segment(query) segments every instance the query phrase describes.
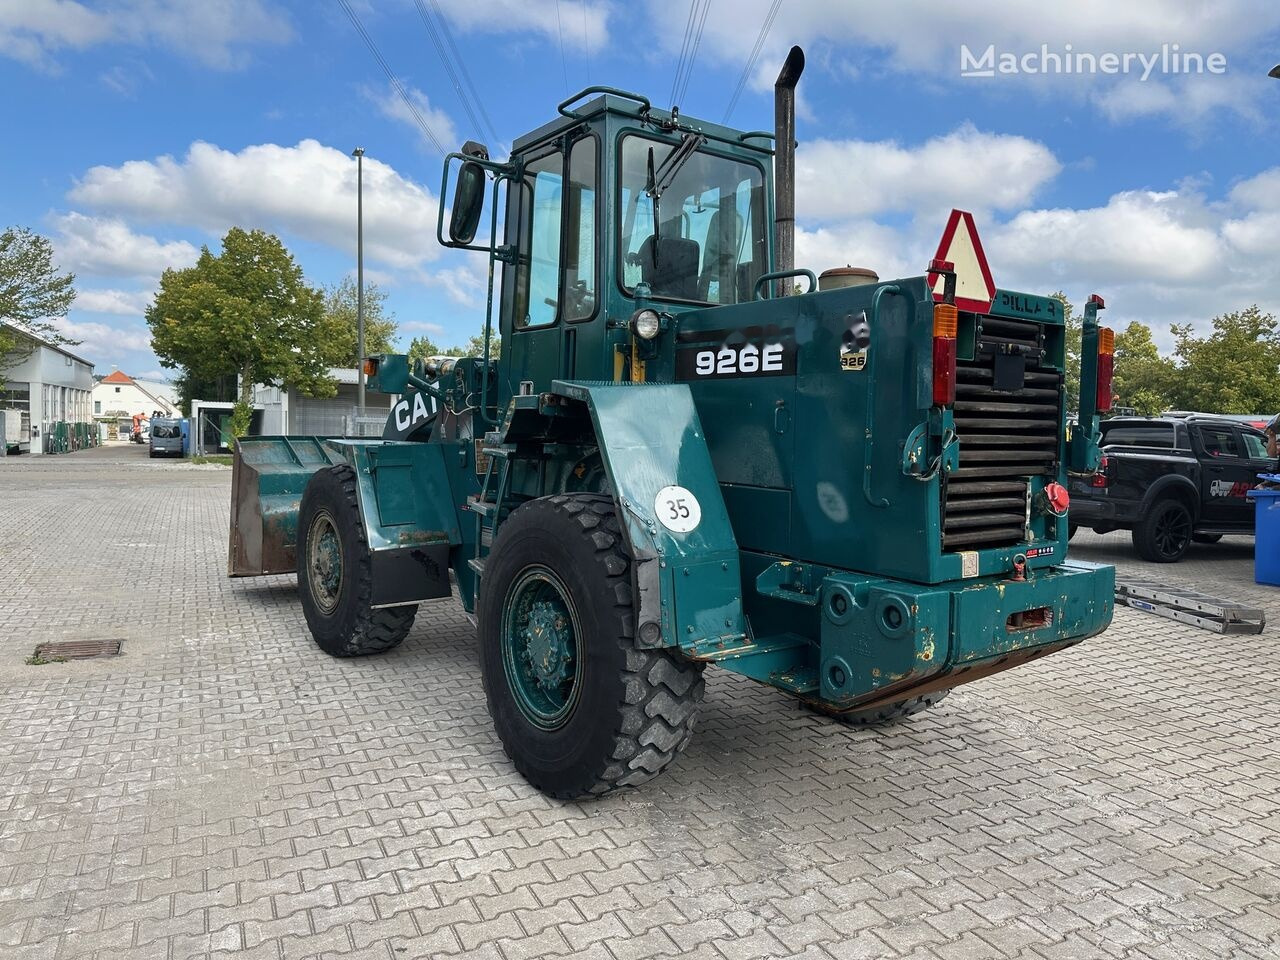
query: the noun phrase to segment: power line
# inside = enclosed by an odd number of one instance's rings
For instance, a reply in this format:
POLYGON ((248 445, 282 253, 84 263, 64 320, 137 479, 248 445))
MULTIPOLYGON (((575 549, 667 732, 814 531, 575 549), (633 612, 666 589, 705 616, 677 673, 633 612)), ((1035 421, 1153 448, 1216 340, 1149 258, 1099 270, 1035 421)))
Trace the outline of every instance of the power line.
POLYGON ((699 0, 691 0, 680 53, 673 76, 673 80, 668 102, 674 107, 676 101, 676 95, 688 48, 692 34, 695 15, 699 0))
POLYGON ((347 0, 338 0, 353 26, 360 35, 375 60, 387 76, 393 88, 402 99, 410 113, 425 135, 439 153, 444 154, 448 153, 399 79, 391 69, 347 0))
POLYGON ((436 48, 441 61, 444 66, 461 104, 468 117, 477 136, 483 138, 480 122, 463 87, 444 43, 442 35, 436 26, 423 0, 414 0, 415 6, 436 48))
POLYGON ((485 107, 484 100, 479 94, 470 76, 465 60, 462 56, 454 40, 450 29, 437 0, 430 0, 445 40, 461 73, 464 82, 470 92, 474 104, 478 111, 496 147, 501 139, 489 116, 485 107))
POLYGON ((562 65, 562 71, 564 82, 566 96, 570 94, 567 72, 567 63, 565 53, 563 29, 561 15, 561 5, 560 0, 556 0, 556 11, 560 53, 562 65))
POLYGON ((583 25, 583 40, 586 57, 586 68, 588 85, 591 81, 591 72, 592 54, 588 26, 586 0, 581 0, 581 5, 583 25))
POLYGON ((779 11, 782 0, 774 0, 762 23, 760 31, 754 46, 727 106, 722 122, 727 123, 753 70, 765 43, 774 21, 779 11))
POLYGON ((692 74, 703 31, 712 0, 705 0, 701 15, 691 49, 684 79, 678 96, 680 101, 684 100, 692 74))

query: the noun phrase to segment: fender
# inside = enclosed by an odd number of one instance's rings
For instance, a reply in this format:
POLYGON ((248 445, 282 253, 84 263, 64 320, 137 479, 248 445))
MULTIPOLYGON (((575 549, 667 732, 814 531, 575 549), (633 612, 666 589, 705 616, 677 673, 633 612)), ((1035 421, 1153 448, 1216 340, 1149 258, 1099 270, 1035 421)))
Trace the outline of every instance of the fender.
POLYGON ((1168 474, 1157 479, 1145 493, 1140 506, 1140 516, 1145 516, 1156 500, 1174 491, 1186 493, 1192 504, 1192 515, 1193 521, 1199 518, 1202 506, 1200 492, 1197 486, 1191 479, 1179 474, 1168 474))
POLYGON ((373 568, 373 608, 407 605, 450 596, 449 564, 451 551, 462 542, 444 463, 444 446, 436 443, 345 440, 327 440, 326 445, 355 469, 358 480, 358 497, 373 568))
POLYGON ((651 648, 729 642, 746 636, 737 545, 689 387, 683 384, 554 381, 550 393, 583 403, 590 415, 603 464, 632 556, 637 615, 635 640, 638 647, 651 648))

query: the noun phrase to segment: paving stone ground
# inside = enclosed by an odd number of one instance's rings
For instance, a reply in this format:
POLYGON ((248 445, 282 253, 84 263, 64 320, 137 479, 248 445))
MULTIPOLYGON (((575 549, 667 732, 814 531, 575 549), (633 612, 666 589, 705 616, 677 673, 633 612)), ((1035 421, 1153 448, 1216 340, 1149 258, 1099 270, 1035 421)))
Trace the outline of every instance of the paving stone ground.
POLYGON ((4 960, 360 957, 393 960, 460 955, 506 959, 565 955, 631 960, 648 957, 1023 958, 1274 958, 1280 955, 1280 643, 1280 592, 1251 582, 1252 539, 1196 548, 1181 565, 1157 568, 1136 562, 1125 535, 1078 535, 1074 554, 1264 606, 1274 624, 1261 636, 1221 636, 1123 608, 1110 631, 1080 647, 958 690, 936 710, 885 731, 852 731, 807 713, 771 689, 711 671, 704 718, 688 752, 658 781, 588 805, 550 801, 527 786, 506 762, 484 709, 471 626, 453 600, 426 605, 401 649, 359 662, 328 659, 309 641, 290 577, 231 582, 224 573, 230 471, 148 461, 142 448, 123 446, 67 456, 0 460, 0 954, 4 960), (125 655, 108 661, 27 666, 22 661, 44 639, 123 638, 125 655))

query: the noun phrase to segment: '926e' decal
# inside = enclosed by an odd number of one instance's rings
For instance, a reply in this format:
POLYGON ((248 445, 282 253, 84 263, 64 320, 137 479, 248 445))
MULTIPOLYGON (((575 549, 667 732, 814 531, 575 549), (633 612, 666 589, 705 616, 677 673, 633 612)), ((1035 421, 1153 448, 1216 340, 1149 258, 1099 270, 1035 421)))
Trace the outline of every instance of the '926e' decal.
POLYGON ((794 375, 796 370, 795 347, 789 338, 750 338, 732 335, 721 344, 710 346, 682 347, 676 351, 676 379, 681 381, 746 377, 794 375))

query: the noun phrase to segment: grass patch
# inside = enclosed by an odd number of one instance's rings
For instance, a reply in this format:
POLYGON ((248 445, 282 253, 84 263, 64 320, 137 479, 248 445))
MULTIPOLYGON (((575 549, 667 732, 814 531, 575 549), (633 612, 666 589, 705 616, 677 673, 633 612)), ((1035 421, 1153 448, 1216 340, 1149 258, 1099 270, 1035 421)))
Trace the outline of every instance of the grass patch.
POLYGON ((189 462, 193 464, 202 465, 209 464, 227 466, 232 466, 233 457, 230 455, 197 455, 190 458, 189 462))
POLYGON ((36 653, 25 659, 24 664, 34 666, 46 665, 52 663, 63 663, 67 662, 67 658, 63 657, 56 657, 47 659, 36 653))

